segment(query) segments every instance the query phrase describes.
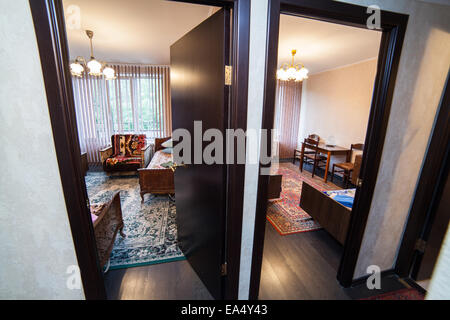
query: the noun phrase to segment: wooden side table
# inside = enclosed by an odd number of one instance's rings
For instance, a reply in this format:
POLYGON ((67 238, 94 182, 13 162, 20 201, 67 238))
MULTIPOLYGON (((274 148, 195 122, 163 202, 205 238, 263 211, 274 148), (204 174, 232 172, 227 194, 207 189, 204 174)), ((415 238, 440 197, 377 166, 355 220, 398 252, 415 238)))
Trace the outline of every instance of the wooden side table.
POLYGON ((87 153, 85 152, 83 153, 81 153, 81 168, 84 176, 86 175, 89 168, 88 166, 87 157, 87 153))

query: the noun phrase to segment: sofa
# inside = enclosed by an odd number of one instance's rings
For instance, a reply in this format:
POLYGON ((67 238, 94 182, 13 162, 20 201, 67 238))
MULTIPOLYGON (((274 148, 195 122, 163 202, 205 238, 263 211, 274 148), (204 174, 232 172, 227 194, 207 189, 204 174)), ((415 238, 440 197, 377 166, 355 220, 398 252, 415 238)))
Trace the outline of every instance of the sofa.
POLYGON ((144 168, 149 162, 151 154, 151 144, 146 144, 146 134, 116 134, 111 137, 111 145, 101 150, 100 151, 100 156, 104 171, 109 173, 113 172, 136 171, 140 168, 144 168))

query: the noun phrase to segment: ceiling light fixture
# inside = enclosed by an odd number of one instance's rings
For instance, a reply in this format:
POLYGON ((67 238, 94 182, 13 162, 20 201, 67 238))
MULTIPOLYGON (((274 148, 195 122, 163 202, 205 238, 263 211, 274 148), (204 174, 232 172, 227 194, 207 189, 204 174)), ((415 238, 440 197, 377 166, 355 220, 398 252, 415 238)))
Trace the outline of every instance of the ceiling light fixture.
POLYGON ((302 81, 308 78, 308 76, 309 70, 305 68, 303 64, 299 63, 300 64, 294 64, 294 58, 297 51, 295 49, 293 50, 292 51, 292 62, 291 64, 287 63, 284 63, 277 72, 277 79, 284 81, 288 81, 293 80, 297 82, 302 81))
POLYGON ((106 62, 100 62, 95 59, 93 51, 93 46, 92 41, 94 34, 94 32, 90 30, 86 30, 86 34, 90 40, 90 59, 87 63, 85 58, 81 56, 78 56, 73 63, 70 64, 70 70, 72 75, 78 77, 82 77, 84 71, 88 70, 89 75, 95 76, 99 77, 104 76, 106 80, 112 80, 116 79, 115 72, 113 68, 107 66, 106 62))

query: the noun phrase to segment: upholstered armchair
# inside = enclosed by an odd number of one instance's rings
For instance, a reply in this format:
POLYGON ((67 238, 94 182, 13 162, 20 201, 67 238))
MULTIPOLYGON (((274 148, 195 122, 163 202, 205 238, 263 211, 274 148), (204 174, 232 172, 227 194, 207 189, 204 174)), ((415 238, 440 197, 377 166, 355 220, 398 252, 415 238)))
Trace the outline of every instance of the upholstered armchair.
POLYGON ((152 144, 146 144, 146 135, 142 134, 141 135, 131 134, 116 134, 111 137, 111 145, 101 150, 100 151, 100 156, 103 168, 106 172, 135 171, 140 168, 144 168, 148 163, 150 159, 152 151, 152 144))

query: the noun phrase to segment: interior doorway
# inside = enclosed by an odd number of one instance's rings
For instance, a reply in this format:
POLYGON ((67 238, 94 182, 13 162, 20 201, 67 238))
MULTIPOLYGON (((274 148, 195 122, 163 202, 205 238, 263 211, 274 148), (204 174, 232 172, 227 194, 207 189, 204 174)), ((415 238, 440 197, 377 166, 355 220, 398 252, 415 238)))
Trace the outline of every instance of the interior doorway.
MULTIPOLYGON (((71 59, 67 44, 67 31, 64 18, 64 3, 60 0, 30 1, 41 58, 57 155, 66 203, 86 299, 103 299, 107 297, 104 284, 105 259, 100 259, 102 250, 94 227, 104 220, 105 214, 100 214, 94 222, 89 204, 80 152, 80 145, 72 79, 70 65, 71 59)), ((237 297, 239 264, 240 229, 242 198, 241 187, 243 176, 238 174, 243 168, 236 165, 229 165, 218 169, 221 178, 203 181, 203 187, 212 182, 211 190, 220 185, 220 203, 204 202, 206 209, 217 206, 220 233, 213 233, 217 240, 219 259, 208 259, 211 252, 204 252, 205 244, 201 241, 182 249, 187 260, 179 262, 185 265, 177 268, 158 268, 150 282, 147 272, 135 272, 127 276, 125 271, 116 273, 107 287, 114 290, 116 281, 146 279, 150 286, 139 288, 143 296, 133 298, 197 298, 201 299, 212 298, 220 299, 237 297), (173 285, 163 288, 156 286, 151 288, 151 282, 156 282, 162 271, 173 285), (192 267, 195 254, 203 256, 205 263, 192 267), (179 289, 184 277, 184 284, 190 288, 179 289), (199 281, 187 281, 194 276, 199 281), (212 273, 215 281, 209 280, 212 273), (174 272, 167 276, 170 269, 174 272), (166 296, 157 296, 165 292, 166 296), (224 272, 223 264, 227 266, 224 272)), ((206 63, 200 64, 189 60, 188 52, 184 55, 173 46, 172 53, 178 52, 176 63, 188 68, 178 70, 177 76, 206 76, 208 83, 215 83, 224 100, 220 112, 223 126, 232 129, 245 129, 247 77, 245 72, 248 61, 248 32, 249 0, 237 1, 202 1, 203 5, 220 6, 222 10, 212 10, 207 19, 178 38, 185 39, 184 44, 193 47, 203 45, 204 52, 208 52, 208 41, 218 32, 214 40, 221 43, 222 53, 215 56, 210 54, 209 59, 216 62, 219 72, 209 72, 201 68, 212 65, 206 63), (225 87, 225 65, 229 62, 233 63, 231 77, 233 81, 231 86, 225 87), (194 46, 191 37, 208 29, 208 37, 200 37, 194 46), (179 73, 189 70, 196 70, 197 74, 184 75, 179 73), (211 28, 210 21, 220 21, 211 28), (224 59, 225 53, 230 59, 224 59)), ((138 67, 118 66, 112 81, 118 82, 115 87, 106 85, 106 91, 121 106, 116 109, 116 118, 122 117, 119 127, 126 128, 136 124, 136 109, 131 113, 133 120, 126 122, 127 116, 121 107, 128 107, 129 103, 123 104, 126 97, 121 90, 123 84, 130 89, 131 105, 136 101, 135 88, 150 87, 145 83, 145 74, 138 67), (131 74, 138 74, 144 78, 134 87, 131 74)), ((104 207, 106 211, 120 212, 120 205, 123 200, 116 193, 113 200, 104 207)), ((121 235, 127 228, 120 220, 115 226, 113 232, 121 235)), ((201 234, 205 224, 189 230, 186 226, 186 234, 191 238, 195 228, 198 232, 194 236, 201 234)), ((156 152, 165 143, 156 136, 154 144, 156 152)), ((189 198, 181 197, 177 202, 188 209, 189 198)), ((140 165, 138 172, 148 164, 143 157, 134 164, 140 165)), ((182 173, 201 169, 196 164, 184 169, 182 173)), ((175 195, 177 190, 185 179, 180 178, 175 180, 175 195)), ((142 203, 155 200, 141 192, 142 203)), ((179 88, 183 83, 178 81, 178 88, 174 88, 175 94, 184 93, 179 88)), ((86 68, 91 69, 87 62, 94 59, 91 46, 91 59, 85 59, 86 68)), ((169 6, 186 5, 175 2, 163 2, 169 6)), ((192 113, 184 117, 183 121, 194 120, 192 113)), ((190 183, 195 187, 202 182, 197 180, 190 183)), ((136 140, 132 147, 140 145, 141 141, 136 140)), ((218 98, 219 92, 208 92, 218 98)), ((113 165, 121 159, 110 161, 113 165)), ((147 184, 140 184, 141 191, 147 184)), ((137 291, 130 283, 131 290, 137 291)), ((116 141, 112 139, 113 149, 116 141)), ((175 118, 174 125, 179 125, 175 118)), ((179 228, 183 221, 178 221, 179 228)))
MULTIPOLYGON (((353 206, 348 223, 348 228, 343 239, 343 251, 332 258, 338 261, 338 269, 327 275, 332 279, 337 276, 340 285, 347 287, 353 284, 353 275, 357 260, 376 180, 387 123, 395 80, 396 73, 408 17, 404 15, 382 11, 381 16, 381 41, 378 59, 376 76, 363 152, 363 157, 360 171, 355 182, 356 191, 353 202, 353 206)), ((271 129, 274 122, 274 106, 276 87, 275 81, 278 64, 277 58, 279 34, 280 14, 284 14, 367 29, 367 8, 359 6, 329 1, 300 2, 299 1, 269 1, 269 24, 268 35, 264 113, 262 129, 271 129)), ((253 247, 253 256, 250 289, 250 298, 256 299, 260 293, 261 269, 263 258, 266 223, 267 201, 267 193, 270 177, 259 175, 257 209, 253 247)), ((321 198, 323 194, 319 193, 311 193, 310 200, 314 197, 321 198)), ((329 200, 319 200, 314 202, 329 203, 329 200)), ((316 240, 312 240, 309 246, 313 246, 316 240)), ((316 147, 314 151, 325 152, 316 147)), ((327 271, 313 270, 318 273, 327 271)), ((343 216, 342 210, 336 210, 343 216)), ((305 276, 313 276, 314 273, 305 276)))
MULTIPOLYGON (((281 192, 276 195, 270 195, 268 201, 267 218, 260 290, 260 299, 270 299, 274 297, 289 299, 344 299, 349 298, 336 280, 336 276, 351 215, 357 176, 364 156, 363 152, 376 75, 381 36, 381 32, 283 14, 281 14, 277 71, 277 84, 275 102, 275 132, 279 133, 272 144, 279 155, 279 163, 272 163, 272 174, 281 178, 281 192), (290 79, 284 74, 292 67, 296 67, 299 73, 308 73, 304 80, 290 79), (295 54, 291 61, 291 49, 295 54)), ((275 185, 269 180, 269 187, 275 185)))

